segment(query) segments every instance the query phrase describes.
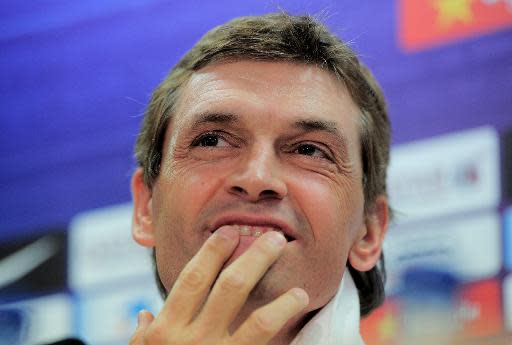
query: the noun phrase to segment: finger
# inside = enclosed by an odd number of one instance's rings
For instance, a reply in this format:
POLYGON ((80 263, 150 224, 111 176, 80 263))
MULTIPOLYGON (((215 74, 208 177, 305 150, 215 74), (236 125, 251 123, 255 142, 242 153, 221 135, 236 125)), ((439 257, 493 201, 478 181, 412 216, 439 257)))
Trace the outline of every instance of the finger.
POLYGON ((138 317, 138 324, 135 332, 130 340, 130 345, 143 345, 144 343, 144 336, 145 332, 153 320, 154 318, 152 314, 149 311, 143 310, 139 312, 138 317))
POLYGON ((244 304, 250 292, 268 269, 275 261, 279 256, 282 250, 286 244, 286 240, 282 234, 274 231, 270 231, 259 238, 249 247, 247 251, 243 254, 223 271, 218 278, 197 321, 203 325, 215 325, 217 330, 226 330, 232 322, 244 304))
POLYGON ((286 322, 303 310, 309 304, 309 298, 306 292, 299 288, 294 288, 282 295, 272 302, 254 311, 233 335, 234 344, 267 344, 282 328, 286 322))
POLYGON ((187 264, 179 275, 160 313, 158 318, 167 323, 172 323, 176 325, 188 324, 192 319, 199 308, 201 306, 224 263, 232 253, 238 243, 239 235, 239 231, 231 226, 223 226, 212 235, 204 244, 198 252, 187 264))

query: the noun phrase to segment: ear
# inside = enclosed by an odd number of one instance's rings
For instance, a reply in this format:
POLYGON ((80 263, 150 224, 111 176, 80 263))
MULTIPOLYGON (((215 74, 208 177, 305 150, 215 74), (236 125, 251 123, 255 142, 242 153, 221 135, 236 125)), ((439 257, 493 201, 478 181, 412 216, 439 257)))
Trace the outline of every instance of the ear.
POLYGON ((371 210, 366 216, 365 224, 358 235, 349 253, 349 261, 353 268, 359 271, 364 272, 368 271, 376 265, 380 259, 384 238, 388 228, 389 222, 389 211, 387 198, 384 196, 378 196, 371 210))
POLYGON ((152 191, 144 182, 142 168, 137 168, 132 177, 131 182, 131 188, 134 206, 132 222, 132 236, 137 243, 146 247, 153 247, 155 242, 154 237, 154 229, 152 213, 152 191))

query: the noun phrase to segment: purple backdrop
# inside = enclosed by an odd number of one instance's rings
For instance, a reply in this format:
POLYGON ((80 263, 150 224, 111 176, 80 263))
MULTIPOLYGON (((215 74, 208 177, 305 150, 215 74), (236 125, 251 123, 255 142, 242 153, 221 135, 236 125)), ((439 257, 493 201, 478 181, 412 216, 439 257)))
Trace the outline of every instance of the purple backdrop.
POLYGON ((387 96, 394 129, 393 142, 398 143, 489 123, 501 130, 512 126, 512 29, 505 30, 414 53, 405 53, 398 48, 395 4, 387 1, 228 1, 108 1, 84 2, 54 1, 23 2, 3 1, 0 17, 0 105, 1 117, 0 154, 2 161, 0 172, 0 240, 42 231, 53 226, 64 226, 76 212, 129 200, 129 176, 134 166, 132 148, 144 108, 151 91, 183 53, 208 29, 235 16, 266 13, 282 8, 294 13, 320 13, 334 31, 352 44, 379 79, 387 96))

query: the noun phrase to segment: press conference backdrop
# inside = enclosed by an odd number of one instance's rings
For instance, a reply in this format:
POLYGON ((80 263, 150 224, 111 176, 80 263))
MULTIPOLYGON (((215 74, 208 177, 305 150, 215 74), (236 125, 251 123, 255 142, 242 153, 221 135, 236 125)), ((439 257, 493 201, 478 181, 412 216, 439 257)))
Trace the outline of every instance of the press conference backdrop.
POLYGON ((79 337, 91 344, 124 344, 132 332, 137 312, 142 308, 158 311, 162 303, 154 286, 149 253, 131 242, 129 177, 134 167, 132 148, 150 93, 170 68, 207 30, 234 17, 285 10, 297 14, 306 12, 315 14, 335 32, 350 43, 384 87, 393 128, 393 150, 388 184, 396 218, 385 244, 388 271, 387 302, 361 325, 367 344, 393 344, 430 330, 417 324, 432 326, 439 333, 446 324, 458 339, 490 341, 512 336, 512 183, 512 0, 362 1, 196 1, 118 0, 110 1, 3 1, 0 13, 0 158, 0 344, 36 344, 64 337, 79 337))

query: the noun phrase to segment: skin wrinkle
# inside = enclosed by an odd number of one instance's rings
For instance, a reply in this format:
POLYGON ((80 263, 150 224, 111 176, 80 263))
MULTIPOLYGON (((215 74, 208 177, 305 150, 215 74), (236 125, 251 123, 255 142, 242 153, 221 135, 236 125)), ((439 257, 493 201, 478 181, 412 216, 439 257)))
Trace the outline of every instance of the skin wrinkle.
MULTIPOLYGON (((321 174, 332 180, 333 174, 338 173, 342 173, 348 176, 353 175, 354 171, 354 165, 341 159, 339 154, 334 154, 333 160, 334 158, 336 161, 336 170, 333 170, 330 165, 323 166, 322 169, 318 169, 318 167, 312 166, 310 167, 306 166, 303 168, 321 174)), ((202 132, 204 130, 201 128, 197 128, 197 121, 191 121, 190 122, 195 123, 191 126, 183 125, 183 128, 187 128, 185 138, 179 141, 183 141, 183 147, 176 147, 174 151, 174 157, 177 158, 181 157, 175 153, 178 149, 181 155, 182 154, 184 159, 188 159, 195 158, 194 154, 189 155, 187 152, 187 148, 190 143, 195 139, 194 135, 202 132), (193 132, 189 134, 187 131, 193 132)), ((281 138, 277 140, 278 144, 276 144, 277 148, 277 155, 282 154, 278 151, 280 151, 279 146, 281 146, 280 141, 284 141, 285 142, 297 140, 296 138, 307 136, 308 132, 303 132, 305 133, 295 134, 290 137, 281 138)), ((251 153, 251 158, 247 159, 252 162, 262 157, 263 149, 260 153, 256 152, 251 153)), ((252 140, 250 137, 247 143, 243 143, 243 145, 252 145, 252 140)), ((334 140, 336 146, 342 146, 338 143, 342 140, 334 140)), ((235 127, 237 131, 241 131, 238 127, 235 127)), ((205 124, 205 130, 209 127, 205 124)), ((241 136, 246 135, 243 132, 241 136)), ((225 129, 229 131, 229 127, 225 129)), ((332 139, 331 135, 328 139, 332 139)), ((223 156, 218 159, 224 158, 223 156)), ((237 158, 234 155, 233 158, 237 158)), ((197 162, 201 164, 201 161, 197 162)), ((254 164, 260 166, 262 165, 254 164)), ((240 140, 242 142, 244 141, 240 140)), ((342 149, 344 151, 346 150, 342 149)))
MULTIPOLYGON (((192 85, 192 88, 188 87, 184 89, 183 98, 179 103, 176 113, 182 113, 181 105, 192 103, 191 109, 187 109, 187 114, 199 112, 195 109, 203 109, 205 104, 212 103, 215 104, 220 99, 224 105, 234 98, 230 93, 230 89, 225 89, 221 81, 207 79, 215 77, 215 73, 209 71, 212 67, 225 65, 227 63, 217 63, 205 68, 206 71, 196 72, 188 82, 188 86, 192 85), (198 101, 194 96, 200 89, 208 89, 210 93, 198 101)), ((242 82, 243 86, 250 82, 250 86, 254 92, 245 94, 245 101, 256 107, 262 108, 263 113, 265 109, 255 95, 258 91, 266 90, 278 95, 283 94, 289 94, 293 87, 285 85, 277 88, 259 81, 242 73, 242 76, 237 75, 237 80, 242 82), (261 85, 268 85, 266 88, 261 85)), ((325 88, 326 92, 330 88, 339 88, 339 84, 335 84, 331 78, 327 83, 318 78, 321 78, 312 72, 318 69, 311 66, 295 64, 305 68, 304 76, 300 75, 299 80, 303 82, 307 80, 311 82, 316 82, 316 86, 321 90, 325 88)), ((322 109, 321 101, 314 97, 310 97, 305 87, 295 87, 303 94, 309 105, 306 109, 311 109, 312 114, 317 109, 322 109)), ((351 100, 346 93, 341 93, 340 96, 344 101, 351 100)), ((171 145, 175 144, 176 137, 175 133, 180 131, 173 131, 172 139, 171 145)), ((186 124, 180 120, 176 127, 184 128, 186 124)), ((281 75, 277 75, 277 82, 283 79, 281 75)), ((350 167, 344 166, 345 170, 350 170, 350 167)), ((211 105, 209 104, 210 112, 216 112, 211 110, 211 105)), ((235 113, 238 109, 234 105, 235 113)), ((224 111, 215 111, 221 113, 226 113, 224 111)), ((344 139, 339 142, 346 143, 344 139)))
MULTIPOLYGON (((276 149, 278 152, 281 146, 287 146, 279 143, 287 143, 307 134, 314 134, 314 132, 322 133, 326 134, 326 141, 332 143, 330 147, 341 148, 341 155, 335 150, 326 149, 332 154, 332 159, 336 159, 339 166, 348 174, 354 169, 353 165, 346 161, 347 149, 346 139, 342 133, 333 122, 319 120, 315 118, 306 117, 302 120, 300 116, 298 121, 297 119, 289 131, 296 131, 297 133, 277 140, 276 149)), ((191 115, 191 120, 183 124, 182 128, 186 128, 186 136, 183 142, 192 142, 195 137, 208 129, 208 125, 223 124, 228 129, 232 129, 243 134, 239 136, 228 136, 239 145, 243 141, 240 137, 248 137, 240 123, 238 116, 233 114, 220 112, 208 112, 197 115, 191 115)))
MULTIPOLYGON (((155 230, 156 256, 160 278, 169 292, 180 270, 193 256, 208 236, 212 219, 218 215, 233 211, 255 214, 270 212, 285 220, 298 234, 298 240, 288 244, 282 256, 270 267, 251 294, 233 328, 245 319, 252 310, 269 302, 291 287, 303 287, 310 296, 310 306, 290 322, 300 324, 330 300, 338 287, 351 247, 364 229, 364 208, 358 120, 359 109, 350 98, 345 88, 334 82, 335 78, 326 71, 298 64, 242 61, 226 65, 218 64, 206 67, 192 76, 182 92, 182 96, 167 129, 162 152, 162 168, 153 188, 152 199, 153 226, 155 230), (249 179, 262 180, 272 188, 278 183, 285 183, 286 193, 278 198, 247 202, 226 192, 227 188, 249 179), (192 146, 193 141, 203 131, 219 129, 239 139, 239 146, 231 143, 214 148, 192 146), (296 142, 322 142, 334 151, 334 162, 290 152, 296 142), (305 119, 309 121, 316 118, 342 131, 341 139, 328 130, 304 131, 298 123, 305 119), (236 122, 193 125, 204 114, 231 114, 238 117, 236 122), (253 78, 240 81, 236 73, 240 69, 253 74, 253 78), (250 83, 252 79, 269 86, 255 91, 250 83), (288 89, 290 94, 283 98, 273 89, 288 89), (210 83, 205 76, 216 79, 210 83), (311 77, 305 78, 302 71, 311 77)), ((282 332, 292 332, 289 327, 282 332)))
MULTIPOLYGON (((267 345, 287 345, 317 310, 330 300, 344 270, 351 275, 358 291, 361 316, 366 316, 383 302, 385 274, 383 257, 380 251, 390 212, 386 195, 386 171, 389 160, 390 126, 383 93, 370 71, 350 48, 314 17, 277 13, 237 18, 209 31, 182 58, 153 92, 136 142, 135 151, 138 166, 131 179, 134 207, 132 235, 140 245, 151 248, 159 292, 164 296, 173 286, 183 266, 209 272, 209 277, 219 279, 219 269, 248 271, 254 280, 264 274, 246 302, 238 300, 244 296, 233 291, 230 298, 211 293, 206 309, 200 300, 191 300, 177 284, 150 328, 140 327, 136 333, 150 342, 166 338, 168 342, 218 343, 251 344, 268 341, 260 336, 247 340, 249 322, 236 329, 250 313, 262 306, 271 318, 279 317, 287 323, 267 345), (285 245, 283 254, 274 261, 270 270, 259 265, 262 253, 257 250, 261 241, 243 254, 253 239, 244 237, 226 263, 205 260, 212 255, 210 245, 198 250, 209 237, 214 245, 219 238, 210 235, 212 223, 217 229, 221 219, 233 224, 239 216, 241 222, 270 222, 271 216, 293 230, 295 240, 285 245), (238 125, 209 124, 196 128, 190 122, 172 123, 196 114, 213 111, 237 115, 242 121, 238 125), (307 309, 292 317, 282 299, 274 299, 292 287, 303 287, 311 297, 307 309), (319 123, 291 129, 298 118, 308 121, 322 120, 329 127, 334 124, 341 132, 342 142, 336 143, 334 137, 313 129, 319 123), (216 320, 237 313, 226 305, 234 301, 242 310, 228 330, 216 320), (191 320, 192 308, 199 313, 191 320), (199 76, 205 87, 199 89, 199 76), (199 105, 194 113, 188 110, 199 105)), ((238 241, 240 236, 231 226, 225 234, 238 241)))

